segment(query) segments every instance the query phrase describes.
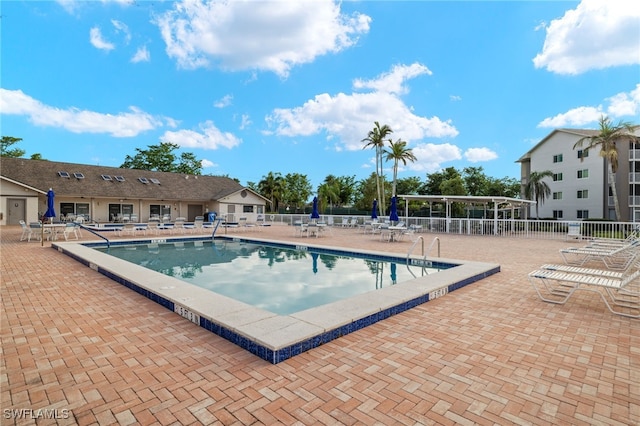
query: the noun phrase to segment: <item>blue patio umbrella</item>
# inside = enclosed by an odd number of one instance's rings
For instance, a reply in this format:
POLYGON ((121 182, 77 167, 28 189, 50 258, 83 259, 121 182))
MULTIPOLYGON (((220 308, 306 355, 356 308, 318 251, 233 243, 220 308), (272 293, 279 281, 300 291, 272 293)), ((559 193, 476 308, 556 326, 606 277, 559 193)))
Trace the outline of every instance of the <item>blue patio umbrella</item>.
POLYGON ((317 197, 314 197, 313 202, 313 207, 311 215, 311 219, 319 219, 320 217, 318 210, 318 201, 317 197))
POLYGON ((312 253, 312 260, 313 264, 312 269, 314 274, 318 272, 318 253, 312 253))
POLYGON ((378 218, 377 211, 378 203, 376 199, 374 199, 373 204, 371 216, 372 219, 376 219, 378 218))
POLYGON ((54 202, 55 196, 54 192, 51 187, 47 193, 47 210, 44 215, 44 217, 52 219, 52 218, 56 217, 54 202))
POLYGON ((390 215, 389 220, 393 222, 395 222, 399 221, 399 219, 397 211, 397 197, 393 196, 391 199, 390 215))

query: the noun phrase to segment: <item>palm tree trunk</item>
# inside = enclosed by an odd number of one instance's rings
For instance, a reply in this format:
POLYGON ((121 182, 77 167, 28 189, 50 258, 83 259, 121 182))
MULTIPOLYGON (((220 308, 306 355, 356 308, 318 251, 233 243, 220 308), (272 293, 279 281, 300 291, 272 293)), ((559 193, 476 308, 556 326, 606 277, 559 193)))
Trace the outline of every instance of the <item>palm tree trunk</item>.
POLYGON ((379 159, 380 158, 378 154, 379 147, 376 146, 376 185, 378 201, 378 207, 380 210, 381 206, 381 193, 380 186, 379 159))
POLYGON ((608 164, 609 182, 611 186, 612 196, 614 201, 614 205, 616 217, 615 220, 620 221, 621 219, 620 209, 618 197, 617 192, 616 179, 616 175, 613 171, 612 165, 609 161, 608 164))

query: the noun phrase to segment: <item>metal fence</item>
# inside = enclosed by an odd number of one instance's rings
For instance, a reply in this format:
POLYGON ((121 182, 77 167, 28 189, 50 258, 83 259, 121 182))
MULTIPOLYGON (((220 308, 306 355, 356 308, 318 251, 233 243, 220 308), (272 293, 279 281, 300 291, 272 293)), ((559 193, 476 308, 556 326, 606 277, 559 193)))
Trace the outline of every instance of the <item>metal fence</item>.
MULTIPOLYGON (((475 235, 517 238, 542 239, 554 239, 559 240, 600 238, 623 239, 640 229, 640 223, 603 221, 565 221, 543 220, 499 219, 444 218, 414 217, 405 218, 399 217, 407 226, 415 228, 417 232, 425 232, 439 234, 475 235)), ((361 227, 372 218, 365 216, 322 215, 319 220, 336 227, 350 226, 354 220, 361 227)), ((309 214, 273 214, 266 217, 267 222, 291 225, 296 221, 309 222, 309 214)))

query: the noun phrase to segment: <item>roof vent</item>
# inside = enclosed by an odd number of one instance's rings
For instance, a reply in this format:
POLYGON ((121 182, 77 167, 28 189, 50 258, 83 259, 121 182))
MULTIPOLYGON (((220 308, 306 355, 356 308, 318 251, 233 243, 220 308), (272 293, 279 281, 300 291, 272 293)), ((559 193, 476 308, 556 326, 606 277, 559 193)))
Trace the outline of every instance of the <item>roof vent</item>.
POLYGON ((74 176, 77 179, 83 179, 86 177, 82 174, 84 173, 76 172, 75 171, 74 176))
POLYGON ((124 182, 125 180, 126 179, 122 176, 115 176, 115 180, 119 182, 124 182))
POLYGON ((160 184, 160 181, 159 180, 155 178, 151 178, 150 181, 155 184, 160 184))
POLYGON ((112 179, 110 175, 101 175, 102 179, 106 181, 112 181, 112 179))
POLYGON ((58 174, 61 177, 66 178, 70 178, 70 176, 68 172, 64 171, 59 171, 58 174))
POLYGON ((144 177, 142 177, 138 178, 139 181, 144 184, 148 184, 149 183, 148 179, 144 177))

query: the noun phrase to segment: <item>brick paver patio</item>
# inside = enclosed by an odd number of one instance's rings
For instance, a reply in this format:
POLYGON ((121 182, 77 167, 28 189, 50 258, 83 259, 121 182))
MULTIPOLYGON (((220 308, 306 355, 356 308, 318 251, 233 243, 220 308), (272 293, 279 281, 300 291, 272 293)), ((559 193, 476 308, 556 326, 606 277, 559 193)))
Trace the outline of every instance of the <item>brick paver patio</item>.
MULTIPOLYGON (((351 425, 640 425, 640 321, 611 314, 595 294, 577 294, 564 306, 540 302, 525 275, 543 263, 559 263, 558 249, 577 242, 551 241, 452 235, 439 235, 443 257, 500 263, 503 272, 276 365, 272 365, 50 248, 50 244, 20 242, 20 227, 4 227, 0 230, 1 286, 1 424, 160 425, 220 424, 351 425)), ((335 229, 333 234, 308 242, 407 253, 410 241, 387 243, 349 229, 335 229)), ((273 226, 246 235, 297 241, 290 227, 273 226)), ((428 246, 434 235, 424 234, 428 246)))

